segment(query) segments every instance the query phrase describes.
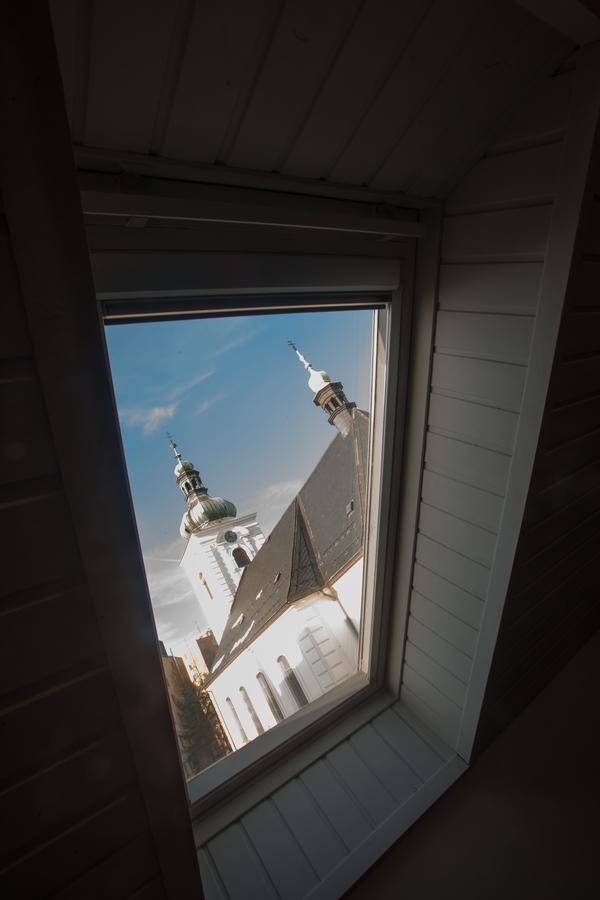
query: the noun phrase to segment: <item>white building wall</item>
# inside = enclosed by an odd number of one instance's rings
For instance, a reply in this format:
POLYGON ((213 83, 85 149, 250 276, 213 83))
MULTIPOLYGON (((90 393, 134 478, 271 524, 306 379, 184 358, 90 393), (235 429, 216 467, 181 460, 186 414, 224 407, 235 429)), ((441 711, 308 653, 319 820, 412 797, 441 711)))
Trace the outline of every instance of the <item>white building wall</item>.
POLYGON ((184 570, 198 600, 205 620, 215 635, 217 642, 221 639, 239 582, 244 569, 238 566, 233 556, 233 552, 236 547, 242 548, 252 560, 264 542, 265 538, 254 514, 231 520, 226 520, 207 528, 201 529, 190 536, 180 564, 184 570), (224 534, 229 531, 234 531, 239 539, 234 543, 226 542, 224 534))
POLYGON ((340 602, 344 610, 352 622, 358 632, 360 627, 362 600, 362 584, 364 567, 363 562, 364 558, 362 556, 358 561, 351 566, 333 585, 340 602))
MULTIPOLYGON (((262 671, 269 684, 285 718, 298 711, 298 705, 286 684, 278 658, 284 655, 293 670, 309 702, 314 701, 357 670, 358 640, 338 602, 319 593, 293 604, 272 622, 209 686, 220 717, 236 748, 243 746, 244 740, 226 701, 227 696, 231 699, 248 739, 254 739, 258 733, 240 692, 240 687, 244 687, 265 730, 269 729, 277 723, 257 679, 257 674, 262 671)), ((250 623, 242 621, 239 626, 241 642, 245 637, 250 623)))

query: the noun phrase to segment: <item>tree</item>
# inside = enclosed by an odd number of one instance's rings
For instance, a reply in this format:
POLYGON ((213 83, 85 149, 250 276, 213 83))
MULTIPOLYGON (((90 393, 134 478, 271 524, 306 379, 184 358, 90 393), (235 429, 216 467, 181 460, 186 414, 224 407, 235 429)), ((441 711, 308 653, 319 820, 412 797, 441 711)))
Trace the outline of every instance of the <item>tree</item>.
POLYGON ((181 676, 178 694, 175 700, 178 724, 178 732, 185 760, 194 774, 200 771, 231 752, 231 747, 215 711, 210 697, 203 687, 201 675, 198 683, 193 682, 187 677, 181 676))

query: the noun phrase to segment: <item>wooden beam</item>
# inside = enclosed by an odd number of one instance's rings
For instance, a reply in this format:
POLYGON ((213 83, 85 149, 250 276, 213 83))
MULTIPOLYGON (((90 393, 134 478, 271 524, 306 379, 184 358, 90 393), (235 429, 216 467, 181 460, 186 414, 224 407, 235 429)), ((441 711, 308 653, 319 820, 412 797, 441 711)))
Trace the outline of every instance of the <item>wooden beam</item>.
POLYGON ((214 202, 200 201, 188 198, 82 190, 81 197, 84 214, 99 216, 119 216, 187 222, 204 222, 324 231, 399 237, 421 237, 424 232, 423 225, 375 215, 371 216, 344 215, 322 211, 308 211, 248 203, 214 202))
POLYGON ((366 187, 342 184, 328 181, 284 176, 277 173, 246 170, 225 166, 214 166, 128 152, 78 146, 73 147, 78 169, 84 171, 99 171, 209 184, 233 186, 258 190, 369 203, 378 203, 401 208, 414 209, 438 207, 439 201, 394 191, 376 190, 366 187))

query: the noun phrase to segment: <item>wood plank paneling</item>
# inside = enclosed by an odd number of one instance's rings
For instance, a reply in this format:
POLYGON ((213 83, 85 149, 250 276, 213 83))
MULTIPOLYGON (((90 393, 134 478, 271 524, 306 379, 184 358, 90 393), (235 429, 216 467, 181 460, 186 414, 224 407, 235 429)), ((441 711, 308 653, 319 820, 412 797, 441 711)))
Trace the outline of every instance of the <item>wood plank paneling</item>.
POLYGON ((0 484, 50 475, 57 473, 57 465, 39 383, 32 366, 22 364, 18 366, 0 362, 0 430, 6 437, 2 444, 2 452, 0 456, 0 484))
POLYGON ((279 169, 286 157, 323 81, 343 43, 359 8, 359 0, 331 0, 326 4, 313 0, 293 0, 284 7, 249 101, 233 146, 226 159, 227 165, 266 170, 279 169))
POLYGON ((446 547, 455 551, 486 566, 490 566, 495 544, 495 535, 491 532, 466 522, 462 519, 442 511, 422 502, 419 523, 419 531, 446 547))
POLYGON ((279 896, 284 900, 301 900, 317 883, 317 875, 273 802, 269 799, 258 805, 241 820, 248 836, 259 856, 279 896))
POLYGON ((573 89, 573 72, 569 71, 550 78, 541 79, 528 90, 508 124, 501 132, 487 151, 488 155, 499 153, 507 153, 520 147, 547 142, 564 133, 566 126, 573 89))
POLYGON ((409 619, 407 631, 408 644, 417 648, 427 656, 434 659, 452 675, 466 684, 469 677, 471 666, 471 660, 431 629, 425 626, 412 615, 409 619))
POLYGON ((457 440, 430 432, 427 437, 425 455, 427 465, 431 470, 458 480, 474 487, 502 496, 505 490, 510 462, 507 455, 476 446, 468 442, 457 440))
POLYGON ((501 498, 463 483, 453 478, 449 478, 425 468, 423 473, 422 490, 423 501, 427 504, 461 518, 466 522, 481 526, 489 531, 497 531, 500 519, 502 505, 501 498))
POLYGON ((517 414, 483 405, 476 405, 466 401, 433 393, 430 398, 429 427, 432 432, 467 442, 491 450, 508 455, 512 453, 518 420, 517 414))
POLYGON ((94 868, 140 835, 148 831, 142 798, 136 790, 105 804, 90 816, 83 819, 76 826, 54 836, 51 840, 0 873, 0 885, 6 897, 17 897, 21 900, 39 900, 41 893, 51 897, 59 890, 94 868))
POLYGON ((59 491, 35 494, 36 483, 22 482, 19 486, 19 495, 12 502, 0 494, 0 530, 4 536, 3 548, 4 564, 2 592, 5 596, 20 590, 79 575, 81 571, 81 564, 72 524, 71 513, 64 495, 59 491))
POLYGON ((2 299, 2 327, 0 331, 0 359, 31 358, 33 353, 25 314, 19 293, 18 281, 10 244, 6 220, 4 215, 0 212, 0 295, 2 299))
POLYGON ((59 832, 73 825, 106 803, 123 795, 133 783, 135 778, 129 750, 123 732, 102 739, 86 748, 67 757, 57 764, 3 793, 0 798, 1 861, 6 863, 33 849, 59 832), (75 783, 78 790, 71 789, 75 783))
POLYGON ((329 821, 320 810, 316 802, 299 779, 293 779, 273 795, 273 801, 293 834, 298 844, 306 855, 318 875, 321 879, 346 856, 347 849, 329 821))
POLYGON ((3 638, 5 642, 4 650, 0 657, 0 694, 10 694, 55 678, 60 673, 87 664, 95 665, 105 657, 90 599, 84 587, 73 587, 42 590, 36 600, 15 607, 1 616, 3 638))
POLYGON ((218 157, 231 125, 252 84, 254 74, 264 52, 264 44, 278 10, 276 0, 261 0, 257 2, 240 1, 210 6, 194 4, 175 92, 169 112, 169 119, 165 137, 159 150, 162 155, 170 158, 214 162, 218 157))
POLYGON ((372 830, 372 825, 366 814, 358 805, 338 778, 334 777, 332 769, 322 759, 301 774, 301 779, 346 846, 350 850, 356 847, 366 839, 372 830))
POLYGON ((109 146, 127 151, 149 152, 169 51, 169 44, 175 21, 178 5, 157 0, 133 0, 125 5, 114 0, 93 3, 86 124, 84 141, 91 146, 109 146), (139 39, 142 26, 143 40, 139 39))
POLYGON ((422 594, 415 592, 412 597, 411 604, 411 613, 415 620, 433 631, 469 658, 474 656, 478 633, 476 628, 465 623, 454 615, 430 600, 422 594))
POLYGON ((70 884, 56 895, 56 900, 80 900, 84 897, 88 900, 105 900, 109 897, 113 900, 129 897, 137 891, 145 887, 149 879, 155 880, 158 875, 158 865, 153 844, 147 832, 144 832, 109 856, 98 865, 92 868, 81 877, 70 884))
POLYGON ((411 666, 405 664, 403 675, 403 700, 414 713, 421 720, 437 735, 441 738, 450 746, 454 746, 458 735, 461 713, 460 707, 451 700, 421 674, 411 666))
POLYGON ((375 773, 388 792, 394 799, 397 805, 406 801, 419 786, 419 780, 414 772, 407 763, 404 756, 398 753, 394 747, 381 731, 380 726, 381 720, 378 716, 375 720, 352 735, 350 742, 370 770, 375 773))
POLYGON ((445 222, 442 250, 443 262, 488 261, 505 261, 512 262, 541 261, 545 252, 552 206, 548 205, 451 216, 445 222))
POLYGON ((485 598, 488 582, 489 572, 488 568, 459 554, 422 534, 418 535, 416 553, 416 561, 448 581, 454 584, 481 599, 485 598))
POLYGON ((518 100, 523 83, 529 81, 541 66, 559 62, 570 45, 549 28, 539 28, 540 23, 516 6, 491 4, 485 6, 467 41, 455 55, 417 117, 371 183, 375 186, 393 189, 401 185, 406 189, 421 196, 445 195, 472 163, 498 129, 498 121, 505 118, 518 100))
POLYGON ((372 104, 402 55, 420 21, 426 14, 431 3, 410 2, 392 3, 387 0, 370 0, 364 3, 331 71, 325 81, 283 167, 285 173, 297 176, 316 178, 328 176, 362 119, 368 114, 372 104), (360 65, 360 60, 370 59, 369 66, 360 65))
POLYGON ((103 668, 54 686, 24 702, 5 709, 0 716, 0 759, 1 765, 0 790, 6 789, 16 782, 60 761, 64 757, 101 738, 105 734, 115 730, 120 720, 120 714, 109 675, 103 668), (43 739, 31 737, 43 735, 43 739))
POLYGON ((263 897, 267 900, 278 900, 278 895, 251 843, 245 831, 240 824, 235 823, 211 840, 206 847, 216 866, 230 900, 246 900, 250 884, 255 895, 263 897))
POLYGON ((454 617, 476 630, 480 624, 482 609, 482 600, 447 580, 416 562, 413 574, 413 585, 416 593, 450 613, 454 617))
POLYGON ((563 146, 561 140, 554 143, 526 148, 520 151, 484 158, 472 168, 448 198, 446 205, 448 213, 464 213, 513 206, 521 206, 525 203, 536 205, 552 202, 556 187, 563 146))
POLYGON ((534 315, 537 307, 540 282, 543 268, 542 263, 480 263, 440 265, 439 305, 441 309, 462 312, 483 312, 525 315, 534 315))
POLYGON ((450 0, 436 0, 413 37, 408 52, 403 55, 373 101, 330 173, 331 180, 344 183, 369 183, 407 129, 438 82, 450 60, 461 45, 476 14, 478 4, 469 0, 461 0, 457 3, 450 0))
POLYGON ((345 741, 328 754, 327 758, 338 776, 353 795, 360 806, 368 815, 373 823, 378 824, 385 820, 395 809, 396 803, 393 796, 385 790, 382 783, 368 767, 356 751, 351 743, 345 741))
POLYGON ((517 413, 519 412, 526 372, 526 367, 494 361, 452 355, 437 351, 434 355, 431 383, 436 393, 443 394, 517 413))
POLYGON ((528 316, 486 315, 440 311, 438 316, 435 341, 436 349, 444 352, 523 365, 527 364, 533 324, 533 318, 528 316))

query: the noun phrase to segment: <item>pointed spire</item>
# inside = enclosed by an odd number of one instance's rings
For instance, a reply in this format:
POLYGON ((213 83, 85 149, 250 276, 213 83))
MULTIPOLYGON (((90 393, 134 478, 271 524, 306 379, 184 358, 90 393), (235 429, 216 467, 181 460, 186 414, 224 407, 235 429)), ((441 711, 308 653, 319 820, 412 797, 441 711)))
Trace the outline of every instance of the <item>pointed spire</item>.
POLYGON ((322 408, 327 415, 329 423, 335 426, 344 436, 349 433, 352 422, 352 414, 351 410, 355 407, 354 403, 348 401, 343 390, 343 385, 339 382, 332 383, 329 374, 324 371, 315 370, 298 349, 297 345, 292 340, 288 340, 288 345, 293 349, 301 363, 309 373, 308 385, 314 394, 313 402, 322 408))
POLYGON ((321 391, 323 387, 330 383, 330 377, 327 372, 314 369, 313 365, 301 353, 293 341, 288 340, 288 344, 294 351, 302 364, 309 374, 308 386, 316 396, 321 391))

